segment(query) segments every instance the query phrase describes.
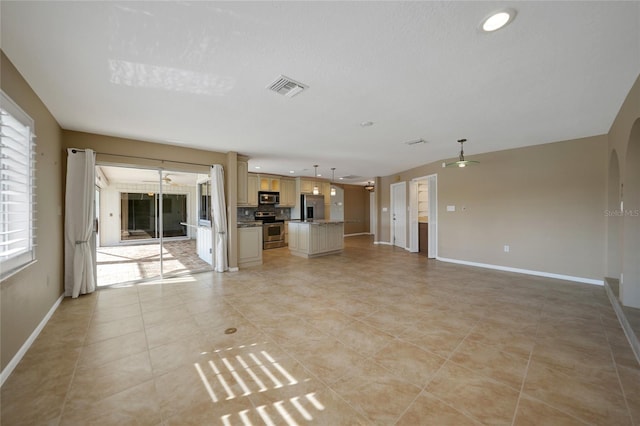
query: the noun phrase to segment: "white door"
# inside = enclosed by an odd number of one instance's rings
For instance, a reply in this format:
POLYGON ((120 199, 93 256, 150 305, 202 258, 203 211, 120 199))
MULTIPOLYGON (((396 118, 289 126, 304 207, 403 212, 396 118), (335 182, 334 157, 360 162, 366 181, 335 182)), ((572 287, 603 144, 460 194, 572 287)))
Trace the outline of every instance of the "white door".
POLYGON ((429 213, 428 240, 428 258, 436 258, 438 254, 437 252, 438 228, 437 224, 438 222, 437 189, 437 175, 431 175, 427 177, 428 187, 428 209, 429 213))
POLYGON ((409 239, 409 251, 416 254, 419 250, 419 241, 418 218, 418 182, 414 180, 409 182, 409 239))
POLYGON ((406 182, 402 182, 391 185, 391 244, 402 248, 406 248, 406 213, 407 209, 406 205, 406 182))

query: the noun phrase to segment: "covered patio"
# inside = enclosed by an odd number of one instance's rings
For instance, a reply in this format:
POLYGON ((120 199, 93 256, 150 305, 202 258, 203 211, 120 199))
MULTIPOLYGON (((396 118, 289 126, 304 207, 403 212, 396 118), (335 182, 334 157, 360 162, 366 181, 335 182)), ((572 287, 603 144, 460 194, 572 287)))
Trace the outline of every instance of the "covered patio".
MULTIPOLYGON (((97 248, 97 274, 99 286, 108 286, 117 284, 128 283, 160 277, 160 246, 158 242, 140 244, 103 247, 97 248)), ((197 256, 196 239, 183 239, 185 240, 164 241, 163 256, 163 275, 177 275, 185 273, 191 273, 211 270, 211 266, 197 256)))

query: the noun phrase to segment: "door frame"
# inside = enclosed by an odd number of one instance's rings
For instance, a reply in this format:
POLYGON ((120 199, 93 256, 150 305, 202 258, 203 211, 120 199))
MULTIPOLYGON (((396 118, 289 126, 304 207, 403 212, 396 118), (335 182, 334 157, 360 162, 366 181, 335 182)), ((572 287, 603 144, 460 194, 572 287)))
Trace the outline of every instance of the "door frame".
POLYGON ((395 221, 393 217, 395 213, 396 202, 394 193, 396 188, 402 188, 404 192, 404 204, 400 207, 403 211, 404 217, 404 223, 402 227, 404 231, 404 239, 403 237, 404 244, 397 246, 402 248, 407 249, 406 230, 407 232, 407 211, 406 190, 407 186, 405 181, 396 183, 390 185, 390 243, 392 246, 396 246, 395 229, 394 223, 395 221))
POLYGON ((428 237, 428 258, 437 258, 438 254, 438 214, 437 191, 437 174, 433 174, 412 179, 410 182, 410 204, 409 208, 410 212, 410 252, 418 252, 418 181, 427 181, 428 189, 429 228, 428 237))

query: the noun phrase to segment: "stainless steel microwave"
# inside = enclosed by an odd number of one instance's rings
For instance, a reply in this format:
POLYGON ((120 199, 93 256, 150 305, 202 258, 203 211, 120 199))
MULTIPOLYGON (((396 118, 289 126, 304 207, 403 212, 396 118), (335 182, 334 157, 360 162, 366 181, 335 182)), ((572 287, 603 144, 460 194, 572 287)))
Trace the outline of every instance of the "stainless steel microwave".
POLYGON ((264 192, 262 191, 258 193, 258 201, 260 205, 275 205, 279 204, 279 193, 277 192, 264 192))

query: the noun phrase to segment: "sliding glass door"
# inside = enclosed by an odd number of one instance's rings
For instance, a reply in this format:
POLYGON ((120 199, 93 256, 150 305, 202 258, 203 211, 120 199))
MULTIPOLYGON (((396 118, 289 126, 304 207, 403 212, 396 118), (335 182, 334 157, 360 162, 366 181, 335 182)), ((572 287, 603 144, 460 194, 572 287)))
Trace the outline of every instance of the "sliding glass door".
POLYGON ((179 237, 187 237, 187 194, 162 194, 162 207, 160 207, 160 195, 152 192, 145 193, 129 192, 120 192, 121 226, 121 237, 122 241, 160 238, 160 231, 164 238, 179 237), (160 210, 162 210, 162 220, 160 220, 160 210))
POLYGON ((197 229, 200 206, 197 184, 202 176, 195 173, 99 165, 96 173, 99 178, 100 195, 97 215, 100 221, 99 246, 96 254, 99 286, 136 282, 165 276, 211 270, 211 265, 201 258, 197 251, 199 241, 197 229))

